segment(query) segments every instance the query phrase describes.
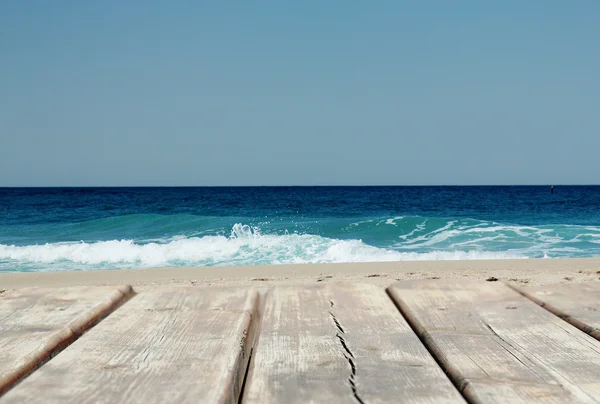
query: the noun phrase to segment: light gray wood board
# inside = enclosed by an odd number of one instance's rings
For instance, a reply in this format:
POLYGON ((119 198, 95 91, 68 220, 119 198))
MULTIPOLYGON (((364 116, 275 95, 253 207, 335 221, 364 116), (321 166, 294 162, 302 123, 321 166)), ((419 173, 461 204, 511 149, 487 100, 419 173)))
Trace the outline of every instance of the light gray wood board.
POLYGON ((36 288, 27 288, 6 292, 0 296, 0 394, 9 389, 12 385, 42 364, 58 351, 73 341, 89 328, 117 307, 132 294, 131 286, 113 287, 74 287, 54 289, 36 288))
POLYGON ((511 287, 528 298, 547 310, 592 336, 600 340, 600 282, 594 281, 595 282, 567 284, 559 284, 522 288, 511 287))
POLYGON ((459 280, 424 280, 400 282, 389 288, 389 292, 411 324, 469 401, 476 402, 570 402, 592 403, 600 401, 600 342, 572 326, 500 283, 463 281, 459 280))
POLYGON ((237 403, 253 341, 254 331, 252 325, 256 315, 258 296, 257 291, 245 289, 222 289, 183 287, 163 287, 144 290, 25 380, 6 394, 0 402, 5 403, 35 402, 86 403, 184 403, 188 402, 219 403, 237 403))
POLYGON ((265 299, 259 338, 254 350, 243 398, 244 403, 261 403, 351 402, 379 403, 390 402, 423 403, 465 402, 461 396, 407 324, 383 289, 372 285, 334 284, 325 286, 285 287, 270 289, 265 299))

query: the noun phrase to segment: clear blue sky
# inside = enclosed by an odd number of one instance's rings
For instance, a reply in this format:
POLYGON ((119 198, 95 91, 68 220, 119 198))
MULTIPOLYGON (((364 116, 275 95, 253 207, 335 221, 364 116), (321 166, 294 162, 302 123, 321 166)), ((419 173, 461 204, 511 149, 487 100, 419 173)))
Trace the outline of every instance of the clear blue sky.
POLYGON ((145 1, 110 0, 104 1, 0 1, 0 186, 157 185, 492 184, 600 183, 600 0, 409 1, 145 1))

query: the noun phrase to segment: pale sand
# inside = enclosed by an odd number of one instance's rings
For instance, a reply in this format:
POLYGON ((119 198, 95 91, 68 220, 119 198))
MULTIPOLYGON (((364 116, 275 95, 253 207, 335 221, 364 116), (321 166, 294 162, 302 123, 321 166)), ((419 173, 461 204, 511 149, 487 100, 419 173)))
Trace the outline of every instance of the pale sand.
POLYGON ((387 286, 398 280, 434 278, 446 279, 453 278, 468 278, 485 280, 492 277, 500 281, 525 287, 557 283, 596 282, 600 281, 600 257, 590 259, 538 259, 516 260, 450 261, 401 262, 332 264, 278 265, 234 267, 158 268, 147 269, 61 272, 9 273, 0 274, 0 290, 5 290, 33 286, 53 287, 83 285, 129 284, 142 288, 153 285, 172 284, 201 286, 247 286, 266 287, 280 285, 312 284, 318 282, 350 282, 367 283, 387 286))

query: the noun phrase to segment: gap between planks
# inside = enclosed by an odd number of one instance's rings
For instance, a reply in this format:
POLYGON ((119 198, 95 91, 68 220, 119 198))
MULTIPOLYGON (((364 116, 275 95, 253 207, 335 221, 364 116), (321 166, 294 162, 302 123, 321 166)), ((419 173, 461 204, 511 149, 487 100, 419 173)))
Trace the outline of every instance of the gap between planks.
POLYGON ((140 402, 202 402, 237 403, 255 338, 257 302, 258 294, 255 289, 239 288, 196 288, 162 287, 143 291, 127 303, 126 310, 118 310, 71 345, 59 355, 13 389, 3 398, 7 403, 34 402, 113 402, 117 401, 140 402))
POLYGON ((242 403, 295 402, 416 402, 424 403, 443 402, 464 402, 461 396, 402 317, 383 288, 359 284, 334 284, 325 286, 285 287, 271 288, 265 297, 260 334, 256 343, 242 399, 242 403))
POLYGON ((512 285, 508 284, 509 287, 521 295, 553 314, 570 324, 600 341, 600 329, 597 328, 569 314, 553 305, 552 305, 545 301, 538 298, 531 293, 512 285))
POLYGON ((68 323, 51 336, 33 351, 21 358, 22 364, 0 376, 0 397, 25 379, 71 344, 130 299, 135 293, 133 289, 129 284, 118 288, 104 301, 68 323))
POLYGON ((400 282, 388 288, 388 294, 424 344, 451 378, 455 386, 469 402, 521 402, 552 400, 564 402, 596 402, 600 397, 600 351, 596 340, 565 323, 527 299, 502 285, 490 285, 483 283, 464 283, 445 284, 423 280, 400 282))

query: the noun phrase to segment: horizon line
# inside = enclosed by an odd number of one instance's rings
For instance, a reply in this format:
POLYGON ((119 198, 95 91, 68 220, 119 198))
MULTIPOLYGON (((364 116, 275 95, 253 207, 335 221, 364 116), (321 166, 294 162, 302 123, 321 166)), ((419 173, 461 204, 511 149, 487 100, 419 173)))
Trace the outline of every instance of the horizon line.
POLYGON ((294 187, 315 188, 319 187, 323 188, 328 187, 390 187, 529 187, 533 186, 537 187, 578 186, 600 186, 600 184, 587 184, 583 183, 563 184, 539 183, 537 184, 412 184, 408 185, 398 184, 366 184, 362 185, 358 184, 348 185, 257 185, 34 185, 0 186, 0 189, 34 189, 48 189, 52 188, 56 189, 83 188, 275 188, 294 187))

